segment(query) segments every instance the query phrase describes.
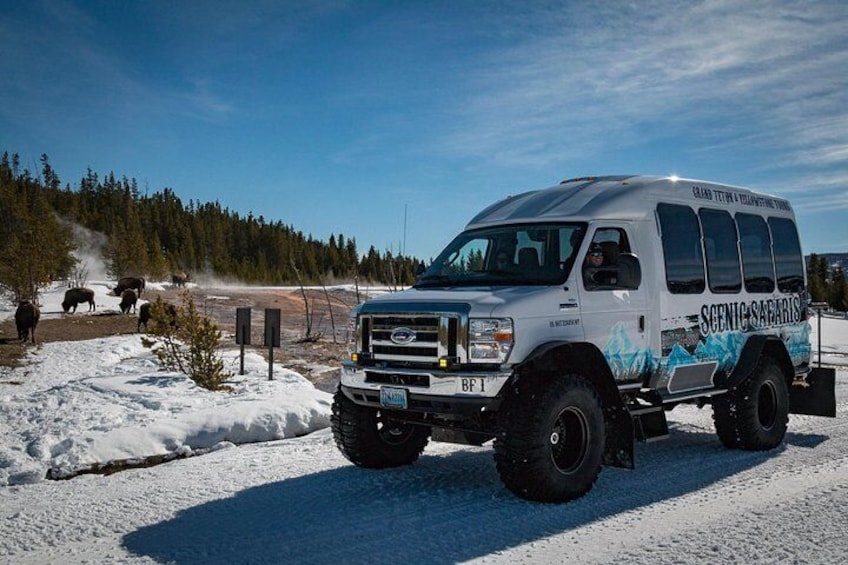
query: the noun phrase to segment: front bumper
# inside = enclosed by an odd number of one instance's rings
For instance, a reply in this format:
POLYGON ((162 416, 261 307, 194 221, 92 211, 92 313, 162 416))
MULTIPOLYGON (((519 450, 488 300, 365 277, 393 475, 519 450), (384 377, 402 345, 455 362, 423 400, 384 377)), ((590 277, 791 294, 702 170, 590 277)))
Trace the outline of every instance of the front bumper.
POLYGON ((466 415, 496 410, 500 403, 499 393, 512 375, 512 371, 444 371, 383 367, 362 367, 349 363, 343 363, 341 377, 341 388, 347 397, 357 404, 384 409, 380 402, 380 389, 384 386, 405 388, 407 392, 407 411, 448 415, 466 415))

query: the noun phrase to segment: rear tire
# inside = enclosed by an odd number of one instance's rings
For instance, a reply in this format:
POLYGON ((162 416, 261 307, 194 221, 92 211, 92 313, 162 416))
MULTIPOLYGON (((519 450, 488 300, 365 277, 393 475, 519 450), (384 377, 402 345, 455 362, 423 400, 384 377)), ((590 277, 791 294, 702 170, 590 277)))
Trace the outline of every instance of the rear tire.
POLYGON ((525 499, 544 502, 563 502, 580 497, 591 489, 600 472, 605 440, 605 429, 601 401, 593 387, 578 374, 545 378, 533 376, 523 378, 507 401, 503 420, 504 434, 495 441, 495 461, 501 480, 510 491, 525 499))
POLYGON ((757 451, 772 449, 782 442, 787 429, 789 408, 788 390, 785 376, 775 361, 768 357, 762 357, 755 369, 749 377, 734 389, 713 401, 713 417, 717 434, 724 447, 757 451))
POLYGON ((391 412, 358 405, 349 399, 339 388, 335 394, 332 407, 331 426, 336 445, 345 457, 358 466, 377 469, 395 467, 410 464, 417 460, 429 441, 430 428, 403 423, 392 418, 391 412))

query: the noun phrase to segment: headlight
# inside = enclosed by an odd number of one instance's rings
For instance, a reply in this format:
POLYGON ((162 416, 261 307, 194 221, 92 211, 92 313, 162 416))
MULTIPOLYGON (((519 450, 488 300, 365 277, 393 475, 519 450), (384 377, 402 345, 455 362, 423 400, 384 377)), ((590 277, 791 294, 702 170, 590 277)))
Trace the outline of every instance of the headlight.
POLYGON ((474 362, 480 362, 501 363, 505 362, 513 345, 513 327, 511 319, 470 319, 469 334, 470 360, 474 362))
POLYGON ((347 352, 347 358, 355 362, 358 360, 353 357, 356 355, 357 340, 358 318, 356 315, 348 317, 348 323, 345 338, 345 345, 347 352))

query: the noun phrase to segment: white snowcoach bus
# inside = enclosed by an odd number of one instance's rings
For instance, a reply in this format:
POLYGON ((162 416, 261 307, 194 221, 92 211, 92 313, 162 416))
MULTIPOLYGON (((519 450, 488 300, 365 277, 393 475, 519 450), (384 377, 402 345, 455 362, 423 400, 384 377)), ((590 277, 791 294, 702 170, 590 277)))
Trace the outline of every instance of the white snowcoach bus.
POLYGON ((835 417, 834 369, 812 369, 804 263, 792 208, 786 200, 737 187, 671 177, 613 176, 567 180, 554 187, 505 198, 479 213, 407 291, 377 297, 358 306, 351 315, 351 356, 344 363, 331 417, 334 439, 345 458, 362 467, 383 468, 413 463, 431 440, 477 445, 493 439, 495 464, 504 485, 516 495, 530 500, 558 502, 577 498, 591 489, 603 465, 634 468, 634 443, 668 436, 666 413, 681 403, 711 405, 718 439, 729 449, 768 450, 783 442, 790 412, 835 417))

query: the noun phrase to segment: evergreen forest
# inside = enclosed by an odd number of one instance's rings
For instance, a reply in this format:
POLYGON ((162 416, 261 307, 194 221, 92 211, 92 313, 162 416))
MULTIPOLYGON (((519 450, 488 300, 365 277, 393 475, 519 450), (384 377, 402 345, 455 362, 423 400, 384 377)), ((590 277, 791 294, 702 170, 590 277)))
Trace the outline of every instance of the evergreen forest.
POLYGON ((807 260, 807 268, 808 290, 812 302, 827 303, 831 309, 844 312, 848 311, 848 283, 844 267, 839 263, 829 262, 826 256, 812 253, 807 260))
POLYGON ((353 237, 333 233, 327 241, 320 241, 284 223, 229 210, 216 202, 182 201, 170 187, 151 194, 140 194, 136 180, 110 174, 102 177, 89 169, 76 187, 61 183, 46 154, 41 155, 41 170, 37 173, 21 168, 19 156, 5 151, 0 159, 0 287, 19 299, 35 299, 37 290, 54 280, 71 278, 85 268, 73 254, 80 244, 81 233, 101 234, 100 254, 110 277, 141 276, 160 281, 177 272, 261 285, 328 284, 343 281, 394 286, 411 285, 419 260, 371 247, 361 254, 353 237))

